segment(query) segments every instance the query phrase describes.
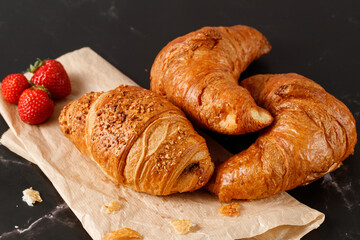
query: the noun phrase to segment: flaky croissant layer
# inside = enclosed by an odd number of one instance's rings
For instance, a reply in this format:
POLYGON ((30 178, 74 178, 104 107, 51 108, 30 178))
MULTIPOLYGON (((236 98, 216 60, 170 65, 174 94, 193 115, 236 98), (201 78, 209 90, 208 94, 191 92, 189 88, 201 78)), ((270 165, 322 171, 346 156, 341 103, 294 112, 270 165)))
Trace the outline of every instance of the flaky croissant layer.
POLYGON ((348 108, 340 101, 325 91, 322 87, 311 80, 297 74, 280 74, 276 75, 257 75, 241 81, 241 85, 250 91, 258 105, 268 110, 274 117, 274 121, 248 149, 232 157, 217 167, 213 177, 207 186, 209 190, 217 194, 220 200, 226 202, 232 199, 253 199, 262 198, 309 183, 336 169, 341 166, 341 162, 353 153, 357 138, 355 120, 348 108))
POLYGON ((76 101, 69 103, 62 111, 59 118, 60 129, 74 144, 82 153, 95 161, 107 176, 116 183, 128 186, 137 191, 157 195, 166 195, 179 192, 193 191, 202 187, 209 179, 213 172, 214 167, 209 155, 205 140, 200 136, 196 132, 181 110, 162 97, 148 90, 133 86, 121 86, 108 92, 92 93, 86 94, 76 101))
POLYGON ((259 130, 271 124, 273 119, 266 109, 258 107, 248 91, 238 84, 238 78, 251 62, 270 51, 271 46, 265 37, 255 29, 247 26, 237 25, 230 27, 205 27, 173 40, 160 51, 153 64, 151 71, 151 89, 161 95, 166 96, 169 100, 182 109, 193 122, 202 127, 226 134, 242 134, 259 130))

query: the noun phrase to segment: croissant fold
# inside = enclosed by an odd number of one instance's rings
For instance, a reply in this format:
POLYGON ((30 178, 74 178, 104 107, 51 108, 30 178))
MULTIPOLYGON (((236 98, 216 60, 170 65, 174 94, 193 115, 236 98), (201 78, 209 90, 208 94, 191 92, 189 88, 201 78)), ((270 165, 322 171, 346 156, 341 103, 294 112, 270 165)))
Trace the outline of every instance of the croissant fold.
POLYGON ((341 162, 353 153, 357 138, 355 120, 348 108, 340 101, 325 91, 322 87, 311 80, 297 74, 280 74, 276 75, 257 75, 241 81, 241 85, 248 89, 258 104, 268 110, 275 117, 272 125, 263 131, 254 144, 247 149, 232 157, 220 165, 216 167, 214 175, 207 188, 218 195, 220 200, 226 202, 232 199, 251 199, 262 198, 309 183, 336 169, 341 166, 341 162))
POLYGON ((82 153, 95 161, 107 176, 116 183, 128 186, 137 191, 158 195, 166 195, 177 192, 193 191, 202 187, 210 178, 214 167, 211 161, 205 141, 194 129, 181 110, 162 97, 148 90, 133 86, 120 86, 116 89, 106 92, 94 92, 86 94, 76 101, 70 103, 62 109, 59 119, 60 129, 75 145, 82 153))
POLYGON ((271 46, 265 37, 255 29, 247 26, 238 25, 230 27, 206 27, 173 40, 160 51, 153 64, 151 71, 151 90, 165 96, 172 102, 183 110, 191 120, 201 127, 207 128, 225 134, 241 134, 256 131, 270 125, 273 119, 266 109, 258 107, 248 91, 237 83, 240 75, 252 61, 267 53, 271 50, 271 46))

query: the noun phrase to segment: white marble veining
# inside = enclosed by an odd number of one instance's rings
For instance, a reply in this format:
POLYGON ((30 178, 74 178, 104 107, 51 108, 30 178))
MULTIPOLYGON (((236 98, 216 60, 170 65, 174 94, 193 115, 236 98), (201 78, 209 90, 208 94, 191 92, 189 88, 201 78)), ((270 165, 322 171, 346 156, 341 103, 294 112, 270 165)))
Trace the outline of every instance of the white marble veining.
POLYGON ((29 225, 21 227, 16 225, 14 226, 14 230, 7 232, 5 232, 0 235, 0 239, 5 239, 11 237, 19 236, 23 234, 28 232, 30 234, 27 237, 36 233, 35 229, 39 223, 47 219, 54 223, 56 222, 60 222, 65 225, 72 227, 76 224, 72 221, 65 221, 69 219, 63 219, 63 217, 59 216, 60 213, 65 210, 69 209, 68 205, 66 203, 62 203, 50 212, 39 218, 31 222, 29 225))
POLYGON ((102 12, 102 15, 104 15, 114 19, 114 20, 118 20, 119 19, 119 15, 118 11, 116 7, 116 3, 115 1, 111 1, 110 5, 106 12, 102 12))
MULTIPOLYGON (((100 12, 101 15, 107 17, 107 18, 112 20, 117 21, 120 19, 120 14, 118 8, 119 7, 115 4, 118 2, 114 1, 111 1, 108 7, 105 11, 100 12)), ((123 21, 119 21, 123 24, 134 34, 142 38, 146 38, 146 35, 142 32, 132 25, 127 24, 122 20, 123 21)))
POLYGON ((341 97, 340 100, 344 102, 346 104, 354 104, 358 106, 360 106, 360 92, 355 95, 347 94, 341 97))
POLYGON ((4 158, 4 157, 0 155, 0 164, 2 164, 2 166, 7 167, 11 165, 19 165, 28 166, 32 165, 32 163, 28 161, 22 161, 16 160, 9 158, 4 158))
MULTIPOLYGON (((360 92, 355 95, 347 94, 341 97, 340 100, 346 104, 347 106, 351 105, 360 106, 360 92)), ((354 112, 353 113, 354 117, 356 121, 359 121, 360 119, 360 112, 358 111, 354 112)))
POLYGON ((142 37, 142 38, 146 38, 146 35, 137 29, 133 26, 129 26, 129 30, 136 35, 142 37))
POLYGON ((351 200, 349 198, 350 195, 354 194, 354 190, 351 182, 346 183, 348 184, 343 185, 339 185, 339 183, 333 178, 331 174, 327 174, 323 177, 322 184, 321 182, 322 187, 329 190, 333 190, 333 189, 341 195, 341 198, 344 203, 344 206, 350 211, 352 210, 354 206, 358 205, 358 204, 351 200))

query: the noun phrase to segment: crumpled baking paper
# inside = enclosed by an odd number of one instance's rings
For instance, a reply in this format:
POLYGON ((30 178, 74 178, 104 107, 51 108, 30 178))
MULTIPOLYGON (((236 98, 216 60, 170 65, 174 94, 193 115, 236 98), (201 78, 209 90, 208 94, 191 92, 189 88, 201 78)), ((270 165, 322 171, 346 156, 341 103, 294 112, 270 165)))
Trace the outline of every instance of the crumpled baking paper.
MULTIPOLYGON (((96 240, 101 239, 107 232, 120 228, 127 227, 137 231, 147 239, 219 239, 223 240, 232 239, 299 239, 310 231, 318 227, 325 219, 323 214, 302 204, 286 193, 281 193, 261 200, 247 201, 237 201, 240 205, 240 215, 236 217, 221 216, 218 211, 222 204, 218 200, 216 196, 204 190, 162 197, 139 193, 125 187, 116 185, 106 178, 95 162, 80 153, 75 147, 60 131, 57 119, 62 108, 69 102, 78 98, 89 91, 106 91, 114 88, 121 84, 137 85, 135 83, 89 48, 82 48, 57 58, 64 66, 70 77, 73 89, 71 94, 66 99, 56 102, 54 114, 47 122, 39 125, 27 125, 20 120, 17 113, 17 106, 6 102, 1 98, 0 112, 10 128, 2 137, 1 143, 16 153, 38 165, 52 183, 59 193, 75 214, 91 237, 96 240), (190 219, 194 225, 190 233, 186 235, 177 235, 169 222, 173 219, 190 219), (114 199, 121 203, 122 207, 118 213, 111 215, 105 214, 100 211, 101 207, 114 199)), ((225 158, 231 155, 213 140, 208 139, 207 143, 213 159, 225 158)), ((42 204, 46 204, 45 198, 42 204)))

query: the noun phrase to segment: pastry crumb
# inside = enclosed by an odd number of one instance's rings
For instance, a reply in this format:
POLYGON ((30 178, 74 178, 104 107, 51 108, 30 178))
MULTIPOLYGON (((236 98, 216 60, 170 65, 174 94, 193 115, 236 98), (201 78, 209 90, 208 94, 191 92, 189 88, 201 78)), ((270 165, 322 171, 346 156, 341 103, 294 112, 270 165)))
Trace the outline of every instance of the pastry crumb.
POLYGON ((114 214, 119 211, 122 205, 117 200, 113 200, 107 204, 103 205, 101 208, 101 212, 108 214, 114 214))
POLYGON ((190 232, 191 228, 194 225, 191 222, 191 220, 171 220, 170 222, 174 229, 175 229, 176 233, 181 234, 186 234, 190 232))
POLYGON ((232 204, 223 205, 219 208, 218 212, 223 215, 232 217, 239 216, 239 211, 240 205, 237 203, 230 203, 232 204))
POLYGON ((121 228, 123 229, 118 229, 108 233, 101 239, 104 240, 124 240, 139 239, 143 239, 143 236, 141 235, 137 232, 129 228, 121 228))
POLYGON ((32 189, 32 187, 26 189, 22 192, 23 194, 22 200, 28 204, 30 206, 34 206, 32 205, 36 202, 41 202, 43 201, 41 197, 40 198, 40 193, 37 191, 32 189))

